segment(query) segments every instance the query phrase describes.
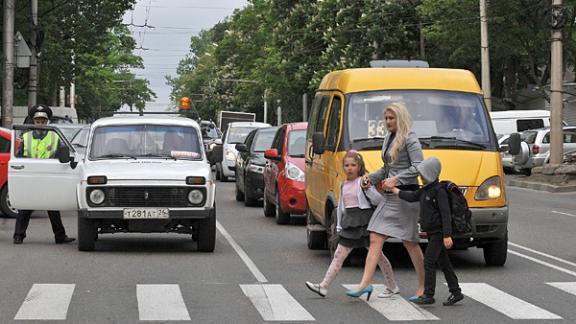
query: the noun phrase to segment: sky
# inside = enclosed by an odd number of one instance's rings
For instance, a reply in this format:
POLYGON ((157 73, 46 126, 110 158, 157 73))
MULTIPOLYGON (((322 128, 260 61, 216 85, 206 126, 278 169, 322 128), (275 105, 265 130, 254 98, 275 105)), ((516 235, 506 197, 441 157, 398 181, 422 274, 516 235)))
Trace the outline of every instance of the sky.
POLYGON ((208 29, 220 21, 232 15, 235 9, 240 9, 247 5, 247 0, 138 0, 133 11, 128 11, 123 18, 123 23, 141 26, 146 25, 150 27, 129 26, 137 43, 135 53, 143 57, 144 70, 134 70, 138 78, 145 78, 149 80, 151 89, 156 93, 157 97, 154 101, 146 104, 146 111, 165 111, 171 104, 169 96, 172 88, 166 84, 165 75, 175 76, 178 63, 189 51, 190 37, 196 35, 203 29, 208 29))

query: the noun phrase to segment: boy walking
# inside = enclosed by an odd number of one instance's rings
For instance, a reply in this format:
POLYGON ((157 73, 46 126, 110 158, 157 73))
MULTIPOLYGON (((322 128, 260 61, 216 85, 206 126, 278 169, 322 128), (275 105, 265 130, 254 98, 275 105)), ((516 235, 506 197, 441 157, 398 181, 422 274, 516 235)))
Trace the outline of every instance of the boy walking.
POLYGON ((400 198, 407 202, 420 202, 420 223, 422 230, 427 233, 429 243, 425 252, 425 288, 424 295, 411 297, 410 301, 419 304, 433 304, 436 284, 436 264, 440 267, 444 274, 451 294, 443 304, 445 306, 450 306, 462 300, 464 297, 459 286, 457 278, 450 261, 447 250, 453 246, 452 235, 451 211, 447 192, 438 180, 441 169, 441 163, 437 158, 432 157, 423 161, 417 167, 425 186, 416 191, 402 191, 397 188, 390 188, 393 193, 398 194, 400 198))

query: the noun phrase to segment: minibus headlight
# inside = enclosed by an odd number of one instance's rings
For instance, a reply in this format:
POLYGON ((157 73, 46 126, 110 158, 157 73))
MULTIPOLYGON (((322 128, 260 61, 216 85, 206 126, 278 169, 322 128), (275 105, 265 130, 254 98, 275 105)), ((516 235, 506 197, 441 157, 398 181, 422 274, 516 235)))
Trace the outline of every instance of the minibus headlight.
POLYGON ((483 182, 477 190, 475 196, 475 200, 483 200, 496 199, 501 197, 502 193, 501 180, 499 176, 495 176, 490 178, 483 182))

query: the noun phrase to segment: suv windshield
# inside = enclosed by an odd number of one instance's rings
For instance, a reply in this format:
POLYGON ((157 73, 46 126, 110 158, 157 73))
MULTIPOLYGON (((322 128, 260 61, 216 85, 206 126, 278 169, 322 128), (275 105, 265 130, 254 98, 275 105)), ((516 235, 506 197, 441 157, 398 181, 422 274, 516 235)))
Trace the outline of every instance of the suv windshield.
POLYGON ((269 130, 259 130, 256 134, 254 141, 253 148, 253 152, 263 152, 271 147, 273 139, 274 139, 277 128, 273 128, 269 130))
POLYGON ((233 127, 228 129, 227 143, 232 144, 244 143, 246 138, 251 131, 255 129, 255 127, 245 126, 247 127, 233 127))
POLYGON ((290 131, 288 138, 288 155, 292 157, 304 157, 305 152, 306 134, 306 130, 299 130, 297 131, 290 131))
POLYGON ((405 103, 411 115, 413 123, 412 129, 420 139, 424 148, 448 148, 481 150, 482 149, 496 149, 496 143, 492 130, 490 129, 488 116, 483 106, 481 97, 476 94, 449 91, 403 90, 401 91, 384 91, 350 94, 348 102, 348 124, 349 136, 353 148, 360 149, 377 147, 382 145, 382 139, 387 133, 384 118, 384 108, 389 104, 395 102, 401 102, 405 103))
POLYGON ((202 159, 198 133, 194 128, 182 126, 148 125, 125 125, 123 126, 104 126, 96 128, 93 136, 91 148, 89 156, 91 160, 129 158, 135 159, 140 158, 169 158, 202 159))

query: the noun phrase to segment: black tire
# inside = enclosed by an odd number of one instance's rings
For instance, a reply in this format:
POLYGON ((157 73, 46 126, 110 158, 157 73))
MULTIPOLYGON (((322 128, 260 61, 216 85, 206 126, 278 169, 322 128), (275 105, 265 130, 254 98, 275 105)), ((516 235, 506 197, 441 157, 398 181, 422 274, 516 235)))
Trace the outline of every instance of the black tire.
POLYGON ((506 262, 507 258, 507 254, 508 236, 506 236, 503 240, 483 246, 484 258, 487 266, 503 266, 506 262))
POLYGON ((97 235, 97 229, 93 220, 78 217, 78 251, 93 251, 95 248, 95 243, 97 235))
POLYGON ((280 225, 282 225, 289 224, 291 219, 289 213, 287 213, 283 212, 281 207, 278 188, 276 189, 275 200, 275 213, 276 223, 280 225))
MULTIPOLYGON (((307 225, 307 244, 309 249, 314 250, 322 250, 326 248, 326 231, 311 231, 307 225)), ((312 225, 316 223, 312 218, 312 214, 307 203, 306 214, 306 221, 308 225, 312 225)))
POLYGON ((267 198, 266 193, 266 188, 264 189, 263 208, 265 217, 274 217, 276 212, 275 207, 273 204, 271 204, 267 198))
POLYGON ((238 186, 238 182, 236 182, 235 187, 235 197, 236 201, 240 202, 244 201, 245 197, 245 193, 241 192, 238 186))
POLYGON ((219 169, 218 164, 215 165, 216 173, 216 180, 221 180, 221 176, 220 167, 219 169))
POLYGON ((6 184, 2 189, 0 192, 0 209, 4 216, 10 218, 16 218, 19 214, 20 212, 16 209, 12 208, 10 204, 8 190, 8 185, 6 184))
POLYGON ((331 259, 333 259, 338 242, 338 235, 336 231, 337 211, 336 209, 333 209, 330 215, 330 217, 326 219, 326 227, 327 243, 328 249, 330 252, 331 259))
POLYGON ((526 176, 531 176, 531 169, 529 168, 525 168, 527 169, 521 169, 520 173, 526 176))
POLYGON ((258 200, 251 197, 250 193, 251 193, 250 189, 247 184, 246 182, 246 178, 244 178, 244 202, 245 206, 249 207, 253 207, 257 206, 258 202, 258 200))
POLYGON ((208 218, 201 221, 200 222, 197 233, 198 240, 197 245, 197 250, 200 252, 213 252, 215 248, 216 238, 216 205, 215 204, 208 218))

